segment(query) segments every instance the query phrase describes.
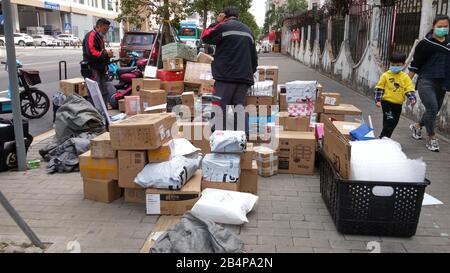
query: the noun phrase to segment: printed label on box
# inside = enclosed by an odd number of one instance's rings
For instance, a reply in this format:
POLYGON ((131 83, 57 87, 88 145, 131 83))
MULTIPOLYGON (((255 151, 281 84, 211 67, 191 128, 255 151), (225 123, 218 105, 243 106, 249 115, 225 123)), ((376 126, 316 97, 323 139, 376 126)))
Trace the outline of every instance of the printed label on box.
POLYGON ((144 74, 144 77, 149 78, 156 78, 157 74, 157 72, 158 68, 154 66, 146 66, 144 74))
POLYGON ((146 197, 146 204, 147 214, 161 214, 160 203, 160 195, 158 194, 147 194, 146 197))
POLYGON ((160 133, 160 135, 161 139, 165 139, 166 137, 166 133, 164 129, 164 127, 162 124, 159 129, 160 133))
POLYGON ((337 98, 331 97, 327 97, 329 96, 325 97, 324 102, 324 104, 331 105, 336 105, 337 100, 335 99, 337 98))

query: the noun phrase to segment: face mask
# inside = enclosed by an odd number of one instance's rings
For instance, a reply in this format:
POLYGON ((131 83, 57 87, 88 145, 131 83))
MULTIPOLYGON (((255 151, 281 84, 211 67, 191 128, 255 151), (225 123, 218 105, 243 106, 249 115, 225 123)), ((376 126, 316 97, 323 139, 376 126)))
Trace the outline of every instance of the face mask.
POLYGON ((444 27, 442 28, 435 28, 435 31, 434 32, 437 37, 441 37, 440 38, 445 36, 448 35, 449 31, 449 29, 444 27))
POLYGON ((403 67, 401 66, 390 66, 389 70, 393 73, 397 74, 401 72, 403 69, 403 67))

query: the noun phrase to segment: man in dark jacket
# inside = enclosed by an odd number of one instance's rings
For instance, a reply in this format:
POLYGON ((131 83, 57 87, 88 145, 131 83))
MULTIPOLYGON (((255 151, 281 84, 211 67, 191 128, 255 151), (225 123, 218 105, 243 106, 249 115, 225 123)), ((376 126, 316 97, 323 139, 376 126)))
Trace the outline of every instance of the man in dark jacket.
POLYGON ((110 23, 107 19, 102 18, 98 20, 94 29, 88 33, 86 35, 83 42, 83 61, 87 62, 92 74, 90 79, 97 81, 104 100, 106 105, 108 105, 109 96, 108 93, 108 88, 106 84, 106 78, 107 66, 110 59, 113 55, 112 51, 107 51, 105 48, 104 36, 105 36, 109 29, 110 23))
MULTIPOLYGON (((212 67, 212 73, 215 80, 215 90, 214 95, 221 98, 220 105, 225 119, 226 115, 226 110, 228 105, 237 106, 239 105, 246 106, 246 99, 248 88, 254 84, 254 74, 257 70, 258 63, 258 59, 254 37, 250 29, 244 24, 238 20, 239 16, 239 12, 237 8, 233 7, 224 8, 225 19, 213 26, 205 30, 202 35, 202 40, 207 44, 211 44, 216 45, 216 50, 212 67)), ((248 133, 248 125, 246 121, 245 131, 248 133)))

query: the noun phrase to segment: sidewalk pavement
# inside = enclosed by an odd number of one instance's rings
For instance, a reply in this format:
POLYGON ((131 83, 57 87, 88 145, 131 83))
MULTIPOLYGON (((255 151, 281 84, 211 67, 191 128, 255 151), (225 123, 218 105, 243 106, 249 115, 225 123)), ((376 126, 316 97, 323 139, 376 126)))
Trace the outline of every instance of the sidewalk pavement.
MULTIPOLYGON (((248 215, 249 223, 242 226, 227 226, 245 242, 245 247, 248 252, 364 252, 368 254, 367 243, 371 241, 380 241, 382 252, 450 252, 449 236, 450 232, 450 186, 448 179, 450 172, 449 143, 441 142, 441 153, 428 152, 425 147, 425 142, 412 140, 407 126, 411 121, 403 117, 392 139, 401 143, 406 154, 411 158, 423 157, 428 164, 427 175, 432 184, 426 189, 428 193, 445 203, 440 206, 423 207, 416 236, 409 238, 390 238, 374 236, 349 236, 338 233, 320 195, 319 176, 279 175, 269 178, 259 177, 259 202, 255 210, 248 215)), ((0 189, 43 241, 53 243, 46 252, 71 252, 66 248, 69 241, 77 240, 80 244, 82 252, 138 252, 146 239, 158 217, 145 215, 145 205, 124 203, 122 198, 110 204, 105 204, 83 199, 82 183, 79 173, 46 175, 45 162, 40 169, 24 172, 8 172, 0 174, 0 189)), ((375 127, 381 128, 381 111, 374 106, 371 99, 361 95, 333 80, 285 56, 278 54, 265 54, 260 57, 260 64, 269 65, 276 65, 280 67, 280 83, 293 80, 317 80, 324 86, 324 90, 340 92, 345 102, 354 104, 372 116, 375 127)), ((0 239, 25 240, 24 235, 1 207, 0 210, 0 239)), ((29 159, 39 158, 37 150, 49 140, 44 138, 33 145, 29 154, 29 159)))

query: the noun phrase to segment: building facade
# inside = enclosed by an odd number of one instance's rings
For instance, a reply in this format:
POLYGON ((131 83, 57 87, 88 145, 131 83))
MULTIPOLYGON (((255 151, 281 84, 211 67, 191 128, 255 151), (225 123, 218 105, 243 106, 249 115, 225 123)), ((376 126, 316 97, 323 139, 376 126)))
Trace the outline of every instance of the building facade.
MULTIPOLYGON (((100 18, 105 18, 111 21, 110 31, 106 37, 107 40, 113 43, 118 43, 123 35, 121 24, 114 20, 118 15, 118 10, 120 6, 119 0, 23 0, 11 0, 13 25, 16 32, 33 34, 37 32, 43 32, 48 35, 57 35, 63 33, 70 33, 82 39, 94 26, 96 21, 100 18)), ((0 28, 0 34, 4 30, 0 28)))

